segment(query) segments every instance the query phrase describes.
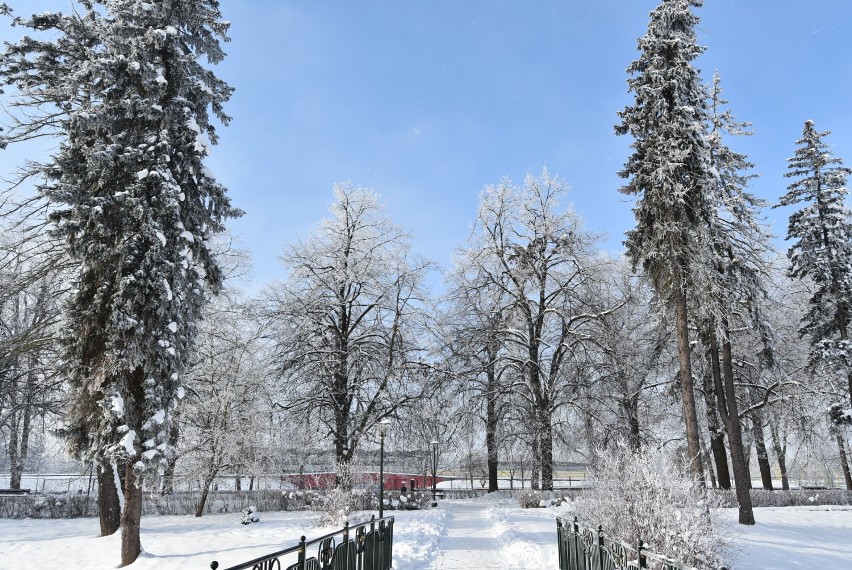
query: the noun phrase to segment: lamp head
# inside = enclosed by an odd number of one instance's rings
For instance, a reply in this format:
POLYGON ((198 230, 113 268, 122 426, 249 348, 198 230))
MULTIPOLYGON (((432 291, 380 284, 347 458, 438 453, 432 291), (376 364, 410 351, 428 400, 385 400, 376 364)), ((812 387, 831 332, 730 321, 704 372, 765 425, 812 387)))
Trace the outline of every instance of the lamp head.
POLYGON ((378 422, 377 427, 379 435, 382 439, 385 437, 389 428, 390 423, 391 423, 389 419, 385 418, 378 422))

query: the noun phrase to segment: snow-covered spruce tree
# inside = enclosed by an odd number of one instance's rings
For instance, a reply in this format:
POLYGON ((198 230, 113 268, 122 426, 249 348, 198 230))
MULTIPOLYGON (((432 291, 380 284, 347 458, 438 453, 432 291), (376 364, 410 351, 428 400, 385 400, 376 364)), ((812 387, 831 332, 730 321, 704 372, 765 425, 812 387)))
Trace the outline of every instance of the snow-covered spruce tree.
POLYGON ((640 538, 649 550, 671 558, 688 566, 703 570, 721 568, 726 552, 726 545, 712 494, 694 485, 692 476, 663 449, 643 447, 638 454, 623 440, 605 450, 598 451, 588 490, 571 503, 571 507, 583 524, 593 527, 602 526, 605 534, 629 543, 636 543, 640 538))
POLYGON ((714 283, 715 257, 708 225, 713 216, 712 192, 718 176, 712 169, 707 135, 710 118, 705 90, 694 61, 705 49, 697 44, 695 30, 699 20, 691 9, 702 5, 702 0, 664 0, 651 14, 648 33, 638 40, 639 58, 628 67, 628 86, 636 101, 619 113, 622 123, 616 126, 616 134, 631 135, 633 152, 618 175, 628 180, 620 191, 638 198, 634 210, 637 226, 628 232, 625 243, 628 256, 635 266, 642 266, 660 298, 665 299, 674 312, 679 356, 681 394, 689 455, 694 476, 703 483, 703 471, 700 460, 699 433, 690 356, 687 309, 691 301, 700 304, 707 294, 706 284, 714 283))
MULTIPOLYGON (((0 132, 0 147, 44 137, 67 138, 72 111, 87 105, 93 95, 89 88, 88 61, 91 52, 100 46, 100 19, 93 10, 85 9, 69 14, 43 12, 27 18, 12 17, 12 25, 32 32, 15 43, 6 43, 0 57, 0 84, 10 87, 4 94, 5 131, 0 132)), ((21 217, 21 225, 25 228, 22 243, 29 243, 34 235, 43 240, 50 223, 43 215, 50 207, 43 191, 28 195, 17 191, 31 181, 37 188, 44 185, 44 181, 56 173, 55 154, 46 157, 29 160, 19 168, 11 185, 11 200, 4 196, 4 204, 16 204, 10 210, 21 217)), ((113 534, 120 526, 119 494, 115 484, 114 465, 102 464, 98 470, 98 501, 101 535, 113 534)), ((45 256, 48 265, 75 266, 66 254, 61 239, 50 235, 50 247, 45 256)), ((81 460, 88 445, 72 444, 72 453, 81 460)), ((0 14, 11 17, 11 10, 4 4, 0 4, 0 14)), ((97 414, 96 407, 89 407, 92 413, 97 414)))
POLYGON ((104 2, 81 2, 88 19, 96 21, 98 41, 77 64, 74 80, 88 95, 69 110, 65 125, 66 136, 55 157, 44 192, 55 209, 53 215, 57 234, 66 240, 67 252, 78 263, 75 291, 67 307, 66 372, 74 396, 68 416, 68 434, 78 453, 104 464, 123 462, 122 565, 132 564, 140 551, 141 484, 171 453, 167 439, 170 420, 180 393, 181 376, 195 335, 196 322, 209 290, 217 289, 222 275, 208 248, 208 237, 222 230, 224 218, 239 214, 230 205, 224 189, 202 164, 217 136, 209 114, 227 124, 222 107, 232 90, 201 64, 202 56, 214 65, 224 57, 219 41, 226 39, 227 24, 221 21, 217 0, 175 0, 152 3, 138 0, 108 0, 104 2))
POLYGON ((800 334, 811 341, 810 369, 829 375, 846 372, 848 405, 839 400, 830 406, 829 413, 847 485, 852 489, 852 482, 843 435, 837 424, 852 423, 852 342, 849 338, 850 318, 850 301, 852 297, 852 214, 845 203, 847 181, 852 169, 844 166, 840 158, 835 157, 823 139, 829 132, 818 132, 810 120, 805 122, 802 138, 797 141, 798 148, 789 162, 786 177, 794 179, 779 202, 779 206, 802 205, 789 217, 787 240, 795 240, 788 250, 790 262, 788 277, 809 280, 813 285, 813 293, 809 301, 810 308, 802 318, 800 334))
POLYGON ((794 179, 779 202, 780 206, 798 205, 800 209, 789 216, 787 240, 794 240, 787 253, 791 263, 787 274, 794 279, 809 279, 814 287, 808 312, 802 317, 801 335, 810 339, 812 345, 810 362, 812 367, 826 370, 839 369, 846 372, 849 402, 852 408, 852 342, 849 338, 850 318, 850 302, 852 298, 852 213, 844 202, 848 192, 847 181, 852 169, 843 166, 841 158, 835 157, 823 139, 829 132, 818 132, 810 120, 805 122, 803 133, 793 157, 789 159, 789 170, 784 176, 794 179))

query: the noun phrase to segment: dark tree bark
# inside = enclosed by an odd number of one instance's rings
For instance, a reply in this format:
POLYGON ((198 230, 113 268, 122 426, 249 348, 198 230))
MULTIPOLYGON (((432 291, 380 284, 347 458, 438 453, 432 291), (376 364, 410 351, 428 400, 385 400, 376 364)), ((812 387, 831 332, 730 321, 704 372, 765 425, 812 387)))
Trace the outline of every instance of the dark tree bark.
POLYGON ((11 471, 10 474, 10 489, 20 489, 22 477, 28 453, 28 447, 30 427, 30 413, 28 404, 22 411, 13 410, 11 416, 12 429, 10 431, 10 436, 7 451, 10 462, 11 471))
MULTIPOLYGON (((486 424, 486 443, 487 461, 488 483, 488 493, 498 491, 498 454, 496 438, 496 426, 489 421, 486 424)), ((493 407, 489 399, 488 407, 493 407)))
POLYGON ((704 376, 704 388, 703 392, 707 414, 707 420, 710 437, 710 445, 716 470, 719 488, 727 490, 731 489, 731 481, 725 442, 725 432, 723 427, 720 423, 718 408, 716 401, 714 387, 717 381, 721 384, 721 375, 717 353, 714 360, 710 347, 709 336, 704 340, 711 366, 710 374, 704 376))
MULTIPOLYGON (((174 478, 176 463, 178 457, 176 451, 168 456, 163 475, 163 482, 161 490, 161 495, 171 495, 174 491, 174 478)), ((180 411, 180 406, 173 413, 172 420, 169 431, 169 445, 176 450, 178 443, 180 431, 179 427, 180 411)))
POLYGON ((132 461, 127 461, 125 467, 124 480, 125 508, 121 518, 122 535, 121 540, 121 567, 128 566, 136 560, 141 550, 141 541, 140 532, 142 508, 142 490, 134 471, 132 461))
POLYGON ((97 466, 98 506, 101 536, 111 535, 117 531, 121 522, 121 508, 117 484, 121 485, 123 470, 123 466, 115 467, 111 464, 97 466))
MULTIPOLYGON (((10 426, 7 453, 10 463, 10 489, 21 489, 21 480, 28 456, 32 422, 33 416, 37 413, 35 407, 35 401, 38 392, 37 377, 34 369, 36 365, 32 358, 26 358, 27 371, 20 373, 20 377, 11 379, 11 391, 19 393, 13 396, 11 415, 9 419, 10 426)), ((19 374, 14 369, 12 374, 19 374)), ((16 362, 20 359, 16 357, 16 362)))
POLYGON ((717 490, 718 485, 711 456, 707 450, 707 448, 703 440, 701 441, 702 455, 702 460, 705 462, 707 471, 709 474, 712 488, 717 490))
POLYGON ((624 397, 621 402, 622 409, 627 420, 628 426, 628 432, 629 444, 634 453, 639 453, 642 444, 639 417, 639 393, 637 392, 629 396, 624 397))
MULTIPOLYGON (((736 492, 739 508, 739 515, 738 519, 740 524, 751 525, 755 524, 750 494, 751 481, 742 441, 742 432, 740 422, 733 374, 732 357, 730 341, 726 338, 722 344, 722 375, 724 386, 720 383, 715 384, 719 411, 728 432, 736 492)), ((715 332, 710 336, 712 357, 716 359, 718 364, 718 345, 715 332)), ((727 323, 722 324, 727 332, 727 323)))
POLYGON ((201 496, 198 503, 195 514, 195 517, 201 517, 203 516, 210 488, 215 480, 215 472, 214 474, 210 474, 204 479, 201 496))
POLYGON ((541 464, 540 443, 538 433, 534 433, 531 444, 532 462, 530 472, 530 488, 534 490, 538 490, 541 488, 540 481, 540 468, 541 464))
POLYGON ((542 408, 546 408, 539 411, 540 439, 540 451, 541 489, 548 491, 553 490, 553 433, 552 420, 549 406, 549 402, 545 401, 542 408))
POLYGON ((691 364, 689 336, 687 325, 687 300, 684 292, 679 290, 675 293, 673 301, 676 315, 676 334, 678 342, 678 355, 679 361, 682 403, 691 473, 699 485, 706 486, 705 477, 700 455, 699 428, 698 424, 691 364))
POLYGON ((499 419, 498 408, 499 387, 496 366, 499 345, 497 339, 491 339, 486 346, 487 355, 486 374, 486 444, 488 479, 488 493, 498 491, 498 467, 499 461, 498 452, 497 431, 499 419))
POLYGON ((782 485, 782 490, 788 490, 790 489, 786 463, 786 442, 782 442, 781 437, 780 439, 777 423, 774 421, 770 420, 769 424, 770 428, 770 433, 774 451, 778 462, 782 485))
POLYGON ((774 490, 773 485, 771 470, 767 448, 765 442, 765 436, 763 426, 763 413, 759 410, 754 410, 751 415, 755 447, 763 488, 766 490, 774 490))
POLYGON ((841 467, 844 477, 847 490, 852 490, 852 472, 851 474, 846 449, 845 442, 842 433, 838 430, 834 430, 836 441, 838 446, 839 456, 841 467))
MULTIPOLYGON (((131 456, 126 458, 124 468, 124 490, 125 500, 124 509, 121 516, 121 566, 131 565, 136 559, 141 551, 141 535, 142 495, 141 482, 134 468, 135 459, 131 456)), ((145 381, 146 371, 138 366, 127 378, 128 392, 125 401, 125 413, 128 427, 138 433, 142 433, 142 429, 145 400, 145 381)))

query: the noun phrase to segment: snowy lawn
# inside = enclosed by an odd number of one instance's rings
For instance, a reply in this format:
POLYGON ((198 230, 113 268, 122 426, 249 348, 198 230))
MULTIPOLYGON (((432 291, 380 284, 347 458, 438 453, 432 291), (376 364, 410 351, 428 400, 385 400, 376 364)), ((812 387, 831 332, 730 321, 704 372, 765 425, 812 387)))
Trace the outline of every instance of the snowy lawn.
MULTIPOLYGON (((519 569, 555 569, 557 565, 555 518, 561 509, 521 510, 512 499, 491 496, 476 500, 442 501, 436 510, 395 512, 394 567, 400 570, 447 570, 504 568, 519 569)), ((303 533, 312 538, 328 531, 314 526, 312 513, 262 513, 261 522, 246 526, 239 524, 240 514, 209 515, 199 519, 189 516, 143 517, 142 539, 145 554, 131 567, 137 570, 206 569, 215 558, 223 568, 294 544, 303 533)), ((765 570, 799 568, 839 569, 852 567, 852 509, 845 507, 818 507, 810 508, 756 508, 757 526, 748 528, 735 525, 736 511, 727 509, 725 516, 739 553, 731 568, 738 570, 765 570)), ((31 567, 39 568, 94 569, 115 568, 119 557, 119 536, 99 538, 97 519, 46 520, 0 520, 0 525, 0 569, 31 567)))

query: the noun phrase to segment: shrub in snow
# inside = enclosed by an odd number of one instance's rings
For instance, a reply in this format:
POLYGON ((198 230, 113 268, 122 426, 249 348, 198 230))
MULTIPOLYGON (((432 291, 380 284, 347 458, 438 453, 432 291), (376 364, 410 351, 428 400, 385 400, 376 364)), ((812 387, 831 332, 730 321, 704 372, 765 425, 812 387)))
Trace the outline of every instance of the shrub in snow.
POLYGON ((696 485, 684 467, 662 450, 644 448, 635 453, 622 441, 612 449, 598 452, 597 464, 590 478, 591 487, 569 505, 584 525, 591 527, 603 526, 604 532, 611 536, 632 544, 641 539, 647 544, 647 549, 700 569, 719 568, 725 553, 725 542, 719 529, 717 502, 714 495, 696 485))
POLYGON ((553 506, 564 505, 565 502, 571 500, 563 494, 558 494, 552 491, 546 491, 526 489, 517 493, 516 497, 521 508, 547 508, 553 506))
POLYGON ((242 524, 246 525, 260 521, 260 517, 256 510, 256 506, 250 506, 242 511, 241 522, 242 524))
POLYGON ((351 462, 339 462, 336 470, 337 486, 317 502, 316 506, 319 513, 319 524, 325 526, 338 526, 348 519, 353 509, 353 489, 352 466, 351 462))

